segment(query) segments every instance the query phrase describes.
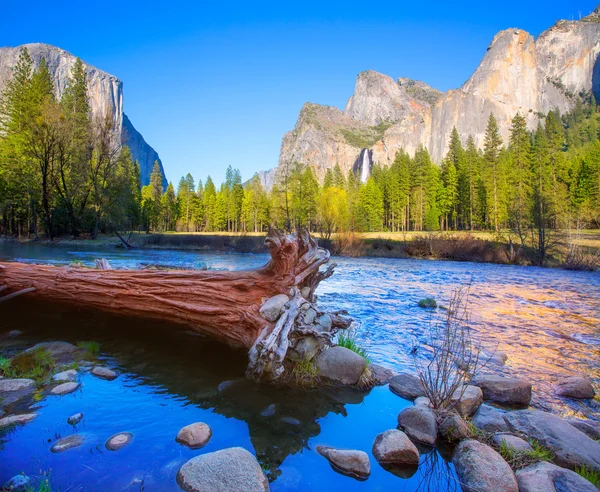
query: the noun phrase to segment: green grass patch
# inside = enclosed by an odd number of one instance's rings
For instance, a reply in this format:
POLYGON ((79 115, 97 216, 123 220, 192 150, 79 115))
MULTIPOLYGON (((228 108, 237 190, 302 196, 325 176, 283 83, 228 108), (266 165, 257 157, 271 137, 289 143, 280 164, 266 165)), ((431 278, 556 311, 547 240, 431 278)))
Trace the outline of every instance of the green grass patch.
POLYGON ((1 358, 0 363, 0 373, 7 378, 13 378, 17 379, 22 378, 35 380, 36 384, 40 387, 47 380, 50 374, 54 369, 56 364, 49 352, 46 349, 40 348, 35 350, 24 352, 11 359, 1 358))
POLYGON ((371 147, 382 138, 386 130, 392 126, 392 122, 383 122, 375 126, 369 127, 363 130, 358 129, 354 130, 342 129, 341 132, 348 144, 354 147, 362 149, 371 147))
POLYGON ((591 483, 595 486, 600 489, 600 473, 585 466, 580 466, 575 468, 575 472, 591 483))
POLYGON ((356 353, 364 358, 367 362, 371 362, 370 357, 368 353, 359 343, 356 339, 355 334, 351 332, 345 332, 339 334, 336 342, 338 346, 344 347, 356 353))
POLYGON ((100 345, 98 342, 94 341, 80 341, 76 343, 78 348, 86 350, 89 355, 96 356, 100 354, 100 345))
POLYGON ((418 306, 422 308, 435 308, 437 307, 437 303, 435 299, 430 297, 429 297, 422 299, 418 302, 418 306))
POLYGON ((529 444, 532 446, 533 450, 523 451, 516 450, 505 441, 501 441, 499 452, 500 454, 511 467, 516 470, 537 462, 550 461, 554 458, 554 453, 540 444, 534 439, 528 439, 529 444))
POLYGON ((295 363, 292 369, 291 374, 293 382, 300 386, 314 386, 318 381, 318 370, 314 363, 310 360, 303 359, 295 363))

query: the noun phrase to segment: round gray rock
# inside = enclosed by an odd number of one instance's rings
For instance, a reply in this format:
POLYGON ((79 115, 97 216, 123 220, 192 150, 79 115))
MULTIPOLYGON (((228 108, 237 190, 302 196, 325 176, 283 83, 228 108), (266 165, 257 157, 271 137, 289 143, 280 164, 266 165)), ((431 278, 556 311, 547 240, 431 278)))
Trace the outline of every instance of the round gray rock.
POLYGON ((63 438, 55 442, 50 449, 52 453, 60 453, 79 446, 85 442, 85 438, 80 434, 76 434, 63 438))
POLYGON ((75 382, 68 382, 59 385, 53 388, 50 392, 50 394, 55 395, 65 395, 73 392, 77 390, 80 386, 80 384, 75 382))
POLYGON ((379 364, 371 363, 369 367, 371 371, 371 376, 375 385, 379 386, 387 384, 396 374, 394 371, 379 364))
POLYGON ((414 406, 403 409, 398 416, 398 423, 411 440, 419 442, 430 446, 434 446, 437 436, 437 427, 436 418, 432 410, 424 406, 414 406))
POLYGON ((15 425, 22 425, 27 423, 35 419, 38 415, 34 413, 30 414, 25 414, 13 415, 5 417, 0 420, 0 429, 1 429, 15 425))
POLYGON ((426 396, 421 381, 417 375, 409 373, 400 373, 391 379, 389 383, 389 387, 392 392, 401 397, 412 401, 416 398, 422 396, 426 396))
POLYGON ((463 417, 470 417, 475 413, 483 401, 483 395, 482 391, 479 387, 472 385, 468 385, 465 387, 461 387, 456 389, 451 398, 451 403, 456 411, 463 417))
POLYGON ((69 424, 74 426, 81 422, 81 421, 83 418, 84 414, 82 413, 76 413, 68 418, 67 421, 69 424))
POLYGON ((365 452, 357 450, 337 449, 325 446, 317 446, 317 452, 328 459, 333 469, 345 475, 361 480, 366 480, 370 474, 370 463, 368 455, 365 452))
POLYGON ((99 378, 106 380, 112 380, 116 379, 118 375, 117 374, 116 372, 108 368, 101 366, 96 366, 91 370, 91 374, 99 378))
POLYGON ((319 376, 325 379, 339 384, 348 385, 353 385, 358 382, 366 367, 366 361, 363 357, 344 347, 334 346, 320 353, 314 360, 319 376))
POLYGON ((49 342, 45 342, 39 343, 24 352, 29 352, 41 349, 46 350, 52 358, 59 362, 66 362, 74 360, 73 354, 79 350, 76 346, 70 343, 62 341, 53 341, 49 342))
POLYGON ((483 404, 479 408, 474 416, 472 421, 476 428, 487 433, 502 432, 508 431, 508 427, 506 422, 503 417, 502 413, 490 405, 483 404))
POLYGON ((206 445, 212 437, 212 432, 209 426, 202 422, 197 422, 183 427, 178 433, 176 437, 176 441, 192 449, 197 449, 206 445))
POLYGON ((480 492, 484 491, 505 492, 518 492, 518 486, 514 473, 506 461, 495 451, 487 445, 472 439, 468 439, 461 442, 456 449, 453 459, 456 472, 464 492, 480 492))
POLYGON ((108 450, 115 451, 119 450, 128 445, 133 441, 133 434, 126 432, 122 433, 118 433, 110 437, 105 444, 105 446, 108 450))
POLYGON ((530 382, 525 380, 492 375, 478 377, 472 384, 481 388, 484 400, 507 405, 528 406, 531 400, 531 394, 532 388, 530 382))
POLYGON ((579 466, 585 466, 600 473, 600 443, 594 440, 564 420, 554 415, 538 410, 519 410, 508 412, 503 416, 512 432, 519 432, 537 440, 540 444, 549 449, 555 454, 554 462, 558 465, 572 470, 579 466))
POLYGON ((493 435, 492 440, 495 445, 499 447, 501 446, 503 442, 508 446, 514 450, 518 452, 526 452, 533 451, 532 446, 526 441, 520 437, 505 433, 497 433, 493 435))
POLYGON ((443 418, 440 422, 438 428, 439 433, 446 441, 455 442, 463 440, 470 436, 470 429, 461 417, 455 413, 451 413, 443 418))
POLYGON ((236 492, 240 491, 255 492, 263 492, 269 490, 268 482, 259 464, 253 455, 243 448, 235 447, 209 453, 203 454, 188 461, 179 469, 177 476, 177 482, 182 489, 189 492, 236 492))
POLYGON ((520 492, 598 492, 598 489, 591 483, 575 472, 555 465, 547 462, 540 462, 521 469, 516 472, 516 476, 520 492))
POLYGON ((277 321, 285 305, 289 300, 288 296, 284 294, 280 294, 267 299, 260 309, 259 312, 262 317, 268 321, 273 322, 277 321))
POLYGON ((568 377, 558 382, 555 389, 555 395, 577 399, 591 399, 596 395, 590 379, 581 377, 568 377))
POLYGON ((77 375, 77 371, 73 369, 65 371, 55 374, 52 379, 55 382, 72 382, 76 380, 77 375))
POLYGON ((383 432, 377 436, 373 444, 372 453, 379 463, 386 465, 418 465, 420 456, 418 450, 405 433, 396 429, 392 429, 383 432))

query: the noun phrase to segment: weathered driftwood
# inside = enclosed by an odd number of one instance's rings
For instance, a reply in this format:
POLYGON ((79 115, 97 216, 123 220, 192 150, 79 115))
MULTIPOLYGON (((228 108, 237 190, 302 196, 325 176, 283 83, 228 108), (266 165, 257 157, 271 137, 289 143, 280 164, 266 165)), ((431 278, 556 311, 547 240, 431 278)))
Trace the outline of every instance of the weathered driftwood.
POLYGON ((323 273, 319 268, 330 260, 329 251, 319 247, 306 231, 287 235, 271 230, 266 240, 272 258, 264 267, 251 271, 127 270, 111 269, 106 260, 97 262, 100 269, 70 266, 62 267, 16 263, 0 263, 0 282, 9 288, 9 295, 27 292, 27 297, 38 298, 125 315, 164 320, 182 324, 227 343, 250 349, 248 375, 257 378, 276 379, 282 375, 284 359, 290 350, 295 357, 311 357, 330 341, 336 330, 349 327, 351 320, 342 312, 329 313, 327 318, 317 309, 315 291, 320 281, 332 275, 335 264, 330 265, 323 273), (265 301, 279 294, 286 294, 289 298, 276 322, 261 317, 260 310, 265 301), (320 323, 301 314, 309 308, 316 312, 320 323))

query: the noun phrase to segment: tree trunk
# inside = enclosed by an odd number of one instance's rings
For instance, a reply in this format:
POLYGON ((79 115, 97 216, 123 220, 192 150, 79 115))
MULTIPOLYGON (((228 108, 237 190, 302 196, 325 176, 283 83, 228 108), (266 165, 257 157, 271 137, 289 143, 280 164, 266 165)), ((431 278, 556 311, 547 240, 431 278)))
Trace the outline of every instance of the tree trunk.
POLYGON ((324 314, 317 308, 314 293, 319 283, 331 275, 336 264, 332 264, 323 272, 319 271, 321 265, 328 263, 331 253, 317 246, 316 241, 306 232, 285 235, 271 230, 266 240, 272 258, 264 267, 251 271, 141 270, 101 270, 82 267, 62 267, 16 263, 0 263, 0 284, 5 284, 13 292, 34 287, 35 291, 27 293, 28 298, 41 298, 79 307, 88 307, 118 314, 164 320, 184 325, 229 344, 250 349, 249 375, 256 378, 277 379, 282 375, 287 348, 294 348, 302 338, 311 337, 323 346, 330 344, 333 336, 337 330, 349 327, 352 321, 341 312, 328 313, 331 319, 331 330, 324 332, 316 323, 308 325, 298 315, 304 304, 309 304, 319 315, 324 314), (266 300, 278 294, 285 294, 290 298, 277 321, 271 322, 262 317, 259 311, 266 300))

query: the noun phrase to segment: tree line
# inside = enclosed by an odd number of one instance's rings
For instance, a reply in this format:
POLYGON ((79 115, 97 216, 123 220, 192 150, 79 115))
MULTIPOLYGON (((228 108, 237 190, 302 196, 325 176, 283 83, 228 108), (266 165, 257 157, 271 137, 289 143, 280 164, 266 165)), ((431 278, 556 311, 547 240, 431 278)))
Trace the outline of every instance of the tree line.
POLYGON ((518 113, 513 117, 508 141, 503 142, 493 113, 488 119, 483 148, 479 149, 470 135, 463 143, 456 129, 452 131, 447 153, 439 167, 432 162, 427 149, 421 146, 412 156, 400 150, 390 166, 374 165, 369 179, 363 184, 352 170, 344 174, 338 164, 327 170, 323 183, 319 183, 309 166, 299 162, 280 167, 274 187, 266 192, 257 174, 245 184, 238 169, 227 168, 225 181, 217 188, 210 176, 202 183, 189 174, 181 178, 176 189, 171 182, 164 191, 160 166, 155 162, 149 185, 140 187, 139 167, 126 147, 115 145, 110 118, 91 120, 87 95, 85 70, 79 59, 60 101, 54 100, 52 82, 43 61, 35 72, 25 49, 2 96, 0 111, 0 205, 1 227, 5 233, 37 236, 39 224, 48 236, 66 232, 76 235, 85 230, 95 237, 98 231, 129 230, 151 231, 264 232, 270 226, 290 230, 301 226, 329 237, 337 232, 464 230, 512 230, 523 245, 528 243, 543 252, 548 246, 550 232, 557 229, 600 227, 600 148, 597 104, 592 94, 580 94, 572 112, 563 115, 551 110, 533 131, 528 130, 524 116, 518 113))

